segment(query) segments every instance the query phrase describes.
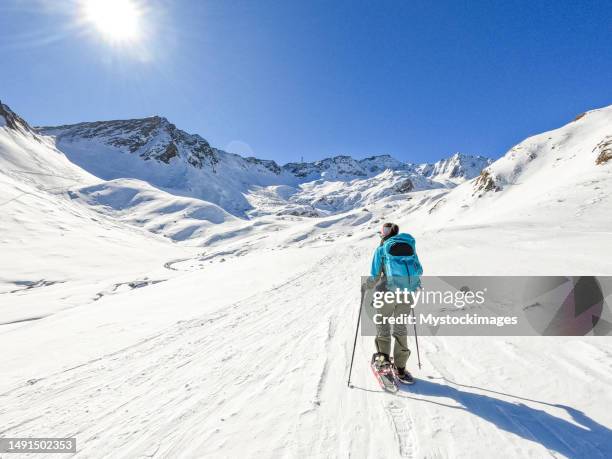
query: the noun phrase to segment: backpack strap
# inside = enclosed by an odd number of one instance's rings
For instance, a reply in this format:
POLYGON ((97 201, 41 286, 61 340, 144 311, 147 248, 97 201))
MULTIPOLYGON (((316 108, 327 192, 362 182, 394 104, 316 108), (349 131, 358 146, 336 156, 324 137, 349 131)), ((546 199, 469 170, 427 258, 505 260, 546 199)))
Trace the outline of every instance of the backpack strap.
POLYGON ((378 273, 378 277, 384 276, 385 278, 386 276, 386 274, 384 270, 384 266, 386 261, 386 255, 384 246, 384 242, 381 246, 383 248, 382 250, 382 254, 380 268, 380 272, 378 273))

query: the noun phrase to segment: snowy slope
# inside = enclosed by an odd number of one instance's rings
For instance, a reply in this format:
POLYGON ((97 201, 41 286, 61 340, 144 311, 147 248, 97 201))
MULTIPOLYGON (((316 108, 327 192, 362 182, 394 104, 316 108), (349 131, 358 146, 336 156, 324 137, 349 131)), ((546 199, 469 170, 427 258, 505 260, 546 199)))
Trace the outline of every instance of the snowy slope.
MULTIPOLYGON (((20 353, 3 355, 4 372, 0 384, 3 399, 0 416, 6 435, 77 435, 82 457, 180 456, 249 457, 467 457, 496 455, 502 457, 609 457, 612 420, 608 408, 609 400, 611 342, 605 339, 509 338, 421 338, 422 371, 412 367, 420 381, 394 398, 379 391, 366 365, 373 349, 372 338, 359 338, 353 381, 356 389, 348 390, 346 381, 358 295, 354 282, 364 272, 376 240, 370 237, 357 244, 338 241, 321 250, 313 248, 275 252, 261 251, 254 257, 229 258, 224 264, 207 264, 162 283, 100 299, 100 308, 77 310, 0 334, 0 345, 18 346, 20 353), (272 267, 273 272, 260 273, 262 267, 272 267)), ((498 233, 482 233, 476 245, 481 256, 464 257, 461 235, 446 235, 443 248, 437 245, 439 238, 417 233, 427 270, 446 273, 462 259, 461 272, 525 273, 518 261, 491 269, 484 260, 511 240, 498 233)), ((549 264, 558 262, 539 252, 536 264, 531 263, 531 272, 548 273, 549 264)), ((608 263, 598 269, 612 272, 608 263)), ((563 270, 573 268, 567 260, 563 270)))
POLYGON ((169 254, 182 251, 160 238, 107 217, 69 198, 70 189, 101 186, 101 181, 72 163, 55 147, 52 139, 37 134, 5 105, 0 105, 0 207, 2 214, 0 221, 0 298, 1 314, 0 323, 4 324, 26 320, 37 320, 60 310, 74 307, 100 297, 122 285, 146 280, 169 254))
POLYGON ((61 151, 55 148, 53 139, 39 135, 30 127, 28 123, 16 114, 6 105, 0 101, 0 147, 2 151, 0 158, 0 171, 5 175, 14 177, 23 182, 49 187, 65 185, 72 183, 92 183, 96 181, 95 177, 70 162, 61 151))
POLYGON ((74 166, 45 138, 12 126, 0 115, 0 188, 4 218, 0 219, 0 348, 12 351, 0 353, 0 436, 77 436, 79 457, 432 457, 443 458, 502 457, 612 457, 611 372, 612 344, 608 338, 421 338, 422 370, 409 360, 419 383, 394 397, 381 392, 366 365, 374 349, 371 337, 358 338, 352 390, 345 387, 359 299, 359 276, 367 273, 380 222, 392 220, 417 237, 419 254, 427 274, 587 274, 612 275, 612 238, 609 196, 612 161, 604 162, 611 108, 590 112, 574 124, 526 140, 489 168, 498 192, 478 178, 451 189, 431 186, 427 178, 410 193, 389 194, 387 187, 402 183, 411 170, 372 172, 367 177, 286 184, 262 184, 246 197, 270 206, 270 211, 245 219, 232 217, 221 208, 193 197, 180 197, 133 179, 101 180, 74 166), (303 194, 309 204, 322 196, 334 197, 338 212, 313 218, 272 213, 303 194), (181 225, 193 225, 202 213, 206 232, 193 237, 200 247, 172 243, 151 230, 180 240, 181 225), (32 173, 43 167, 46 175, 7 173, 20 167, 32 173), (140 217, 153 227, 137 228, 140 217))
POLYGON ((218 206, 202 200, 174 195, 151 186, 145 182, 131 179, 116 179, 91 186, 75 189, 69 192, 70 197, 104 214, 108 215, 135 226, 140 226, 154 233, 161 234, 175 241, 180 241, 200 236, 213 225, 221 225, 237 219, 218 206))
POLYGON ((585 113, 582 117, 558 129, 530 137, 509 150, 504 156, 482 171, 479 177, 471 181, 463 183, 427 209, 427 223, 433 226, 454 222, 458 224, 511 223, 527 222, 532 226, 554 229, 577 228, 587 231, 609 231, 610 191, 612 187, 612 163, 601 159, 605 154, 607 143, 612 136, 612 106, 585 113))

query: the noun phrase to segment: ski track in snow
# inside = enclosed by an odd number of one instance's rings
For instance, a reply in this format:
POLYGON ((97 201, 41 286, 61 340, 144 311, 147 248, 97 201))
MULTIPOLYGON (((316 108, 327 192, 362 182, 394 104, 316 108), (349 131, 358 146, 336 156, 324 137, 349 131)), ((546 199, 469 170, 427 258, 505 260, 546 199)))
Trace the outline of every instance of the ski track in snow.
MULTIPOLYGON (((102 451, 121 451, 122 458, 137 455, 173 456, 212 455, 230 457, 240 453, 226 440, 240 433, 246 441, 266 436, 261 451, 252 451, 249 456, 287 454, 299 457, 326 457, 343 454, 342 443, 353 439, 337 429, 342 412, 334 402, 338 385, 344 385, 348 344, 336 331, 343 311, 354 310, 355 299, 343 297, 343 290, 331 288, 337 279, 332 275, 338 256, 325 256, 317 267, 267 291, 258 293, 221 311, 183 322, 117 352, 94 359, 67 370, 32 381, 1 394, 0 418, 4 427, 0 432, 2 436, 57 435, 76 436, 79 440, 79 457, 95 457, 102 451), (285 410, 261 411, 261 404, 251 405, 248 400, 266 399, 291 400, 300 393, 298 406, 285 410), (256 349, 248 353, 240 352, 244 339, 256 349), (304 298, 305 285, 318 285, 317 289, 304 298), (293 308, 292 303, 309 306, 293 308), (250 427, 243 433, 244 422, 250 427)), ((396 432, 402 457, 412 457, 409 417, 400 407, 386 420, 383 412, 389 409, 383 400, 376 399, 374 408, 367 404, 360 409, 366 413, 375 408, 386 432, 396 432)), ((357 448, 376 452, 376 443, 366 443, 357 448)), ((378 425, 359 425, 360 429, 382 428, 378 425)), ((354 277, 347 273, 342 280, 353 283, 354 277)))
MULTIPOLYGON (((0 435, 20 436, 35 432, 41 435, 61 433, 79 438, 79 456, 95 456, 103 444, 105 451, 120 451, 127 456, 156 451, 158 455, 188 454, 192 450, 204 455, 224 450, 229 458, 232 454, 221 433, 238 428, 235 419, 248 422, 253 429, 246 436, 266 435, 268 444, 260 453, 267 454, 277 451, 314 452, 311 438, 316 430, 321 454, 329 450, 329 444, 335 442, 333 423, 325 422, 319 413, 330 377, 329 347, 346 344, 334 342, 338 308, 329 308, 330 303, 347 307, 353 303, 338 292, 331 298, 312 292, 311 308, 291 308, 292 301, 298 301, 303 283, 311 283, 333 268, 335 261, 328 257, 321 261, 322 272, 307 272, 287 283, 234 304, 228 309, 185 322, 130 347, 2 394, 3 403, 0 414, 4 427, 0 435), (261 412, 258 407, 250 408, 247 400, 266 397, 290 400, 294 392, 302 393, 300 413, 296 420, 291 413, 261 412), (242 353, 243 341, 256 348, 254 353, 242 353), (288 442, 287 428, 292 426, 296 443, 288 442), (13 425, 9 420, 15 417, 26 420, 13 425), (279 330, 288 328, 292 333, 277 334, 279 330), (183 443, 186 437, 190 438, 191 445, 183 443), (255 354, 258 360, 248 359, 255 354)), ((335 363, 334 386, 344 377, 343 365, 335 363)), ((321 290, 331 293, 332 275, 319 282, 321 290)))

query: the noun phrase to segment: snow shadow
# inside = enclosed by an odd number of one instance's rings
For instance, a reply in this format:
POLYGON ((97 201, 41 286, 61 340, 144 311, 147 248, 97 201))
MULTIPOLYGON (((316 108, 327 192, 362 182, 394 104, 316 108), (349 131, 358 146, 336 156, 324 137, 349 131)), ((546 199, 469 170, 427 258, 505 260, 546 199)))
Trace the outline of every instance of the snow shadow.
MULTIPOLYGON (((530 401, 547 406, 565 410, 574 422, 553 415, 543 410, 529 406, 521 402, 508 401, 488 395, 462 390, 450 385, 419 379, 415 385, 401 388, 400 396, 407 394, 446 399, 441 401, 456 401, 460 406, 446 405, 435 400, 413 397, 409 397, 419 400, 453 408, 463 409, 493 424, 497 427, 531 441, 539 443, 550 451, 559 453, 569 458, 612 458, 612 430, 598 423, 580 411, 564 405, 541 402, 534 400, 530 401)), ((488 391, 522 400, 529 400, 507 394, 488 391)))

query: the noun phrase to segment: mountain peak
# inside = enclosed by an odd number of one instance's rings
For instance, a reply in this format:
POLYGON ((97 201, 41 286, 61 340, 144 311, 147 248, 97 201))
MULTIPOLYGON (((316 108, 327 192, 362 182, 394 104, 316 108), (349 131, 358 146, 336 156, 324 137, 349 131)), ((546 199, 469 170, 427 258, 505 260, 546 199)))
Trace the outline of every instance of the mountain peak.
POLYGON ((34 131, 27 122, 14 112, 10 108, 9 106, 5 104, 0 101, 0 127, 4 125, 8 127, 9 129, 23 133, 27 133, 34 134, 34 131))
MULTIPOLYGON (((154 115, 141 119, 148 121, 157 126, 172 130, 177 129, 175 125, 172 123, 165 117, 158 115, 154 115)), ((138 120, 133 120, 136 121, 138 120)))
POLYGON ((456 152, 452 156, 440 160, 434 163, 424 164, 417 166, 418 171, 430 179, 436 178, 444 181, 448 181, 456 183, 460 181, 471 179, 479 175, 481 171, 492 163, 492 159, 477 155, 472 155, 456 152))
POLYGON ((360 161, 373 160, 381 159, 384 160, 389 159, 393 159, 391 155, 387 154, 382 154, 378 155, 373 155, 365 158, 360 161))
POLYGON ((40 127, 39 130, 45 134, 56 136, 58 142, 78 143, 92 141, 116 148, 127 153, 136 154, 146 160, 153 159, 167 164, 171 162, 183 160, 197 168, 201 168, 206 164, 213 168, 218 161, 217 156, 207 141, 198 135, 189 134, 179 129, 165 117, 156 115, 145 118, 88 122, 51 127, 40 127))

